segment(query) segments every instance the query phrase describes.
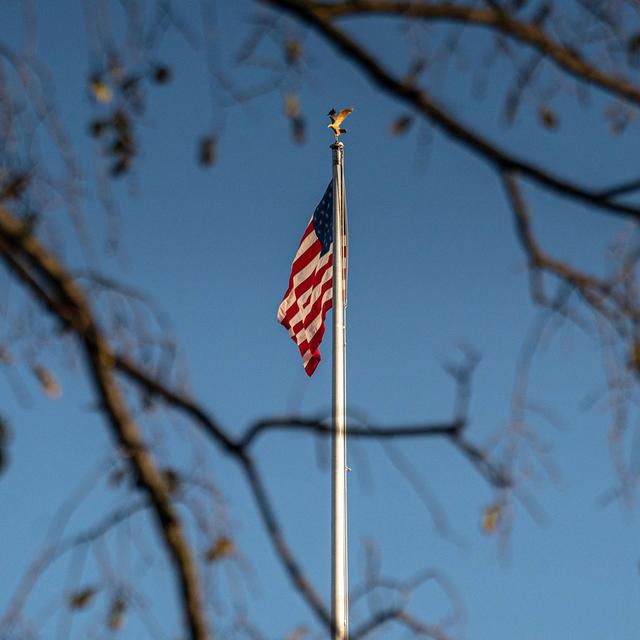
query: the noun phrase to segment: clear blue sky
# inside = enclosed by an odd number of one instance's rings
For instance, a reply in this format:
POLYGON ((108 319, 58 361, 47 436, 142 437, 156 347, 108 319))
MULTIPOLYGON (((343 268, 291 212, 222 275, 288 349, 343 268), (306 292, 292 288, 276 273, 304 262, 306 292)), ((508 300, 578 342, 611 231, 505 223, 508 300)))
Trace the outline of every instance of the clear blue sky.
MULTIPOLYGON (((499 181, 478 159, 436 133, 426 158, 415 130, 398 139, 388 135, 389 123, 404 110, 374 90, 350 65, 311 35, 304 41, 313 61, 300 91, 309 137, 304 145, 293 144, 282 110, 282 96, 277 90, 249 104, 226 109, 217 165, 205 171, 196 165, 197 137, 224 120, 209 99, 204 57, 175 34, 168 35, 159 55, 173 67, 172 84, 149 89, 135 174, 113 186, 120 209, 123 241, 120 260, 104 254, 105 216, 95 197, 95 153, 85 127, 95 111, 86 93, 89 58, 80 3, 69 1, 39 4, 39 50, 57 81, 57 100, 87 177, 87 224, 99 248, 101 269, 147 293, 169 316, 194 393, 231 432, 238 434, 255 418, 290 412, 315 415, 330 407, 330 333, 325 340, 322 362, 311 381, 305 377, 295 346, 274 319, 299 238, 330 177, 330 136, 325 127, 329 107, 355 106, 345 141, 351 247, 348 328, 348 402, 378 424, 402 424, 449 419, 454 388, 441 363, 457 356, 460 341, 471 343, 482 353, 471 400, 469 437, 480 444, 508 423, 518 355, 537 312, 530 302, 524 261, 499 181)), ((537 468, 527 487, 546 513, 543 524, 535 521, 518 505, 508 551, 480 530, 481 512, 495 498, 490 487, 448 443, 434 440, 397 446, 441 505, 460 545, 440 536, 419 497, 379 445, 354 443, 350 450, 350 527, 352 584, 362 580, 365 545, 372 540, 378 545, 384 573, 402 578, 425 566, 446 574, 463 600, 466 618, 451 633, 470 640, 635 640, 640 634, 638 515, 616 504, 601 509, 596 502, 616 482, 607 442, 612 419, 605 400, 585 411, 582 400, 604 384, 602 354, 594 339, 565 326, 535 355, 529 398, 559 416, 560 429, 529 415, 531 427, 548 446, 561 475, 554 484, 537 468)), ((40 357, 60 377, 63 398, 50 401, 23 370, 32 401, 25 409, 5 381, 0 384, 0 409, 12 426, 11 466, 0 478, 0 606, 3 610, 29 560, 40 550, 53 513, 111 451, 111 444, 83 378, 81 365, 54 348, 40 357)), ((268 638, 278 638, 312 617, 277 564, 241 475, 233 465, 180 420, 158 414, 150 430, 161 457, 191 465, 197 456, 228 503, 218 529, 235 538, 241 559, 213 566, 213 597, 222 608, 239 583, 249 612, 268 638)), ((469 71, 453 65, 444 87, 451 111, 523 154, 549 160, 559 172, 603 184, 632 176, 639 140, 636 122, 622 139, 610 137, 601 115, 606 104, 598 96, 584 113, 566 99, 558 102, 562 128, 556 133, 541 129, 530 106, 508 133, 501 128, 500 97, 505 95, 500 64, 493 71, 485 100, 475 100, 469 71)), ((329 598, 329 476, 318 455, 325 447, 308 436, 279 433, 260 440, 256 452, 290 541, 317 588, 329 598)), ((528 189, 537 232, 550 251, 597 270, 607 241, 629 226, 593 211, 528 189)), ((143 571, 139 554, 123 551, 129 534, 150 547, 158 542, 138 514, 131 531, 109 539, 104 552, 131 579, 145 586, 148 602, 167 638, 176 638, 173 582, 161 557, 143 571)), ((44 622, 42 638, 67 637, 55 613, 68 589, 66 559, 50 571, 33 595, 28 615, 44 622)), ((391 67, 404 68, 399 31, 384 20, 353 28, 391 67)), ((69 522, 69 532, 78 531, 132 497, 123 490, 110 490, 101 484, 69 522)), ((255 4, 219 2, 220 46, 227 58, 255 4)), ((74 637, 105 637, 106 594, 74 621, 74 637)), ((434 622, 447 612, 447 601, 432 585, 416 592, 412 608, 434 622)), ((11 313, 0 317, 0 341, 5 339, 21 303, 16 285, 1 275, 0 292, 11 313)), ((0 6, 0 37, 20 42, 18 2, 0 6)), ((64 210, 53 210, 72 266, 82 266, 64 210)), ((95 583, 100 554, 88 558, 81 584, 95 583)), ((140 638, 142 622, 133 615, 119 637, 140 638)), ((240 67, 235 78, 251 83, 258 73, 240 67)), ((186 13, 200 11, 196 1, 185 3, 186 13)), ((389 630, 384 638, 405 637, 389 630)))

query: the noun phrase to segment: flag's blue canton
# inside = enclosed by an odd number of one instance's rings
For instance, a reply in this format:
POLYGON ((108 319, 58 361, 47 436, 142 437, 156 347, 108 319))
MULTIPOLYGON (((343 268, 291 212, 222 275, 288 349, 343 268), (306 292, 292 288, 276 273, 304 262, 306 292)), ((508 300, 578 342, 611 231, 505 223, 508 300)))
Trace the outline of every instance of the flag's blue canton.
POLYGON ((330 249, 333 239, 333 186, 331 181, 328 186, 322 199, 316 208, 313 217, 313 222, 315 233, 322 245, 322 249, 320 255, 326 254, 330 249))

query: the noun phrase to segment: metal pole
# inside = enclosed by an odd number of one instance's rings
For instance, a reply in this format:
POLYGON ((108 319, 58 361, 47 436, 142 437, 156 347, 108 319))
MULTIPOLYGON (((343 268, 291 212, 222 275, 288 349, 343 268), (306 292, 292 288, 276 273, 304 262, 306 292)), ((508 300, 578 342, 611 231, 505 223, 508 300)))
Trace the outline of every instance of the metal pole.
POLYGON ((345 348, 346 342, 345 315, 345 283, 344 258, 346 202, 344 184, 344 146, 340 141, 330 146, 333 152, 333 382, 332 477, 332 604, 333 640, 348 640, 348 555, 347 550, 346 421, 345 348))

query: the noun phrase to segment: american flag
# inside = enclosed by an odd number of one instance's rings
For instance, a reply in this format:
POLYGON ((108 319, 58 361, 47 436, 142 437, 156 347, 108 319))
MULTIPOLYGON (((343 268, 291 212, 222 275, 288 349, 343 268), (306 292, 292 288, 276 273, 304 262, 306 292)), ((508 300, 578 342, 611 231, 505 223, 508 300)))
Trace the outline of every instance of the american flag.
POLYGON ((333 282, 333 182, 331 181, 307 226, 292 264, 288 287, 277 313, 278 321, 288 330, 289 334, 299 348, 307 375, 312 375, 321 359, 319 349, 325 330, 324 320, 327 312, 332 306, 333 282))

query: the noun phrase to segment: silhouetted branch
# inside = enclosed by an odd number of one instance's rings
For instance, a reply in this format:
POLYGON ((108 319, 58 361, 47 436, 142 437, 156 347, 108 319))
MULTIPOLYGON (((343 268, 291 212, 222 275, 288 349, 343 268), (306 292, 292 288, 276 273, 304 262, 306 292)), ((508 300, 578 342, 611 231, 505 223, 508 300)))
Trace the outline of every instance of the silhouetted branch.
POLYGON ((404 612, 404 607, 388 607, 377 612, 364 622, 351 631, 349 635, 350 640, 359 640, 376 631, 386 624, 399 618, 404 612))
MULTIPOLYGON (((89 354, 89 362, 107 407, 114 407, 114 390, 108 369, 114 367, 137 384, 145 393, 159 398, 188 417, 240 464, 244 471, 266 529, 277 555, 295 587, 324 625, 330 625, 330 617, 327 609, 305 576, 287 543, 249 449, 259 435, 284 428, 329 435, 330 429, 319 420, 298 417, 272 418, 259 421, 250 426, 237 442, 193 399, 157 380, 128 358, 111 353, 94 325, 82 294, 60 266, 32 236, 23 234, 23 228, 6 211, 0 210, 0 251, 11 270, 19 277, 41 303, 82 340, 89 354), (55 293, 48 290, 53 285, 55 293)), ((469 443, 462 435, 467 417, 461 414, 468 392, 464 391, 462 400, 457 402, 456 419, 448 423, 391 427, 373 426, 354 426, 349 430, 353 437, 373 440, 406 438, 447 437, 473 463, 489 482, 500 488, 509 483, 508 477, 493 465, 481 450, 469 443)), ((139 464, 140 456, 148 455, 143 444, 129 434, 122 440, 130 459, 139 464)), ((122 429, 128 419, 121 404, 112 409, 117 429, 122 429)), ((162 531, 171 530, 172 522, 163 514, 161 521, 162 531)), ((167 507, 151 500, 156 512, 167 507)), ((459 381, 463 387, 469 383, 463 375, 459 381)), ((143 475, 135 463, 137 476, 143 475)), ((162 498, 165 490, 161 487, 162 498)))
POLYGON ((554 39, 544 30, 543 26, 534 22, 524 22, 513 17, 506 8, 493 7, 488 9, 444 3, 431 3, 427 4, 401 1, 371 0, 359 0, 356 2, 312 3, 308 9, 324 20, 338 19, 347 17, 390 16, 434 22, 452 22, 489 29, 533 48, 560 68, 580 81, 591 84, 632 103, 640 106, 640 88, 620 77, 605 72, 588 62, 575 50, 554 39))
POLYGON ((633 180, 624 182, 619 185, 610 188, 599 193, 603 198, 611 198, 616 197, 630 193, 640 190, 640 179, 635 179, 633 180))
POLYGON ((418 620, 408 612, 404 611, 397 615, 396 620, 419 637, 431 638, 434 640, 450 640, 449 636, 442 631, 438 626, 426 624, 418 620))
POLYGON ((124 399, 112 372, 114 358, 93 317, 92 312, 82 292, 73 282, 56 259, 7 211, 0 207, 0 252, 11 270, 21 264, 20 277, 34 283, 33 292, 64 325, 75 334, 84 353, 86 364, 104 413, 119 446, 132 467, 134 475, 145 489, 178 577, 185 621, 193 640, 204 640, 208 637, 196 567, 178 515, 171 501, 170 493, 126 408, 124 399), (28 276, 31 269, 36 276, 28 276))
MULTIPOLYGON (((385 427, 373 425, 361 426, 348 426, 348 436, 363 439, 416 438, 439 436, 452 436, 461 430, 464 426, 464 422, 459 420, 448 423, 436 423, 432 424, 385 427)), ((274 431, 289 430, 304 431, 327 436, 331 434, 331 427, 324 420, 295 416, 277 416, 259 420, 249 427, 238 443, 241 448, 247 448, 252 445, 257 438, 267 432, 274 431)))
POLYGON ((273 508, 255 464, 250 458, 244 457, 243 468, 269 536, 279 558, 294 585, 307 602, 322 624, 331 629, 332 623, 330 613, 302 571, 300 565, 292 553, 289 546, 286 542, 282 529, 277 519, 273 508))
POLYGON ((569 197, 606 212, 640 219, 640 207, 617 202, 603 195, 606 191, 592 189, 555 175, 546 169, 509 153, 477 132, 464 125, 439 106, 427 91, 392 74, 367 50, 345 32, 337 27, 311 5, 300 0, 268 0, 269 4, 287 12, 310 26, 343 55, 357 66, 363 74, 381 90, 409 106, 435 125, 444 133, 479 155, 499 172, 508 171, 517 173, 564 197, 569 197))
POLYGON ((54 544, 43 549, 27 570, 15 591, 12 599, 6 610, 5 614, 0 620, 2 627, 10 627, 14 621, 18 618, 31 591, 40 577, 51 564, 74 548, 93 542, 104 535, 116 526, 136 514, 149 507, 149 503, 146 501, 133 503, 110 513, 92 527, 78 534, 67 537, 54 544))
MULTIPOLYGON (((58 323, 54 330, 73 337, 79 346, 103 416, 107 420, 118 449, 130 468, 133 483, 145 491, 146 500, 115 511, 90 529, 47 548, 31 565, 8 612, 14 618, 43 570, 63 552, 99 539, 110 529, 145 507, 151 508, 178 580, 184 618, 193 638, 209 638, 194 552, 181 522, 170 480, 184 482, 179 473, 158 468, 127 406, 124 395, 131 387, 139 391, 143 401, 153 398, 184 417, 241 468, 276 555, 290 581, 326 631, 332 631, 329 611, 288 543, 259 466, 255 448, 258 438, 281 431, 329 436, 332 429, 322 418, 291 415, 269 417, 252 422, 239 436, 232 435, 198 400, 139 359, 113 338, 106 321, 102 327, 103 305, 90 303, 92 289, 78 286, 75 276, 33 234, 42 212, 15 197, 45 172, 30 155, 40 142, 38 128, 47 131, 43 138, 58 149, 71 185, 48 184, 48 194, 64 190, 83 247, 87 239, 73 203, 80 202, 79 168, 55 102, 55 88, 47 69, 35 59, 35 21, 26 33, 27 49, 21 56, 0 42, 0 106, 9 116, 20 118, 23 105, 33 117, 26 133, 7 124, 7 136, 26 149, 27 163, 0 185, 0 254, 12 275, 58 323), (3 207, 6 201, 23 214, 25 222, 3 207), (12 96, 14 74, 20 95, 12 96), (5 82, 4 65, 12 82, 5 82)), ((396 17, 422 23, 454 23, 458 26, 435 57, 446 61, 458 51, 467 26, 488 30, 496 36, 491 61, 502 55, 515 58, 513 44, 525 45, 528 59, 517 71, 516 85, 506 99, 507 114, 515 113, 524 90, 531 85, 539 65, 545 60, 581 84, 595 87, 623 101, 630 111, 640 106, 640 86, 590 61, 547 21, 553 3, 542 3, 531 20, 520 19, 515 3, 485 0, 483 4, 425 3, 384 0, 320 2, 297 0, 262 0, 278 12, 266 15, 238 56, 238 62, 268 70, 273 76, 248 91, 241 90, 222 64, 214 2, 202 2, 200 15, 213 108, 242 103, 262 92, 290 88, 302 74, 302 44, 290 36, 290 24, 279 16, 287 14, 308 26, 382 92, 404 105, 404 126, 417 116, 481 158, 502 177, 516 223, 518 238, 528 259, 534 299, 554 312, 569 315, 564 303, 575 290, 602 323, 603 343, 611 339, 609 325, 630 341, 630 367, 640 371, 639 310, 634 297, 633 274, 640 251, 631 252, 611 279, 597 278, 547 254, 537 240, 518 179, 529 181, 553 193, 610 213, 640 220, 640 205, 618 199, 640 189, 638 179, 599 189, 559 176, 546 165, 514 154, 455 117, 418 83, 425 63, 418 59, 406 75, 396 74, 376 54, 375 48, 363 45, 339 26, 342 19, 375 16, 396 17), (547 299, 544 291, 546 273, 563 282, 563 301, 547 299), (256 61, 258 46, 269 37, 279 47, 277 60, 256 61)), ((101 20, 109 5, 87 8, 88 31, 95 27, 97 44, 93 91, 99 115, 89 126, 112 165, 112 177, 127 172, 136 150, 132 127, 141 120, 144 105, 142 79, 166 83, 171 68, 153 62, 151 74, 136 67, 140 59, 148 64, 169 24, 196 48, 201 37, 177 15, 170 1, 154 3, 155 17, 148 26, 142 16, 142 4, 121 2, 135 61, 119 60, 120 50, 106 46, 113 33, 101 20), (119 128, 127 132, 114 139, 104 131, 119 128), (103 100, 96 92, 96 85, 111 95, 103 100)), ((470 384, 476 357, 468 352, 466 364, 447 368, 457 382, 452 420, 405 425, 377 425, 361 419, 348 428, 351 438, 387 444, 403 439, 446 438, 501 495, 514 493, 534 515, 536 507, 514 478, 514 453, 501 459, 468 439, 470 384)), ((421 580, 385 581, 376 573, 355 597, 385 587, 398 594, 402 605, 370 604, 370 617, 352 630, 351 637, 359 640, 393 622, 417 636, 445 640, 444 625, 426 624, 408 612, 408 596, 421 580)), ((390 457, 434 515, 435 509, 421 479, 404 456, 391 450, 390 457)), ((90 270, 82 270, 100 290, 111 290, 128 299, 148 303, 137 291, 90 270)), ((580 0, 580 4, 623 47, 622 34, 609 14, 596 3, 580 0)), ((514 395, 513 421, 522 423, 531 350, 514 395)), ((203 164, 211 164, 224 115, 214 131, 204 136, 203 164)), ((619 363, 607 363, 609 386, 619 392, 619 363)), ((194 515, 196 531, 207 534, 206 519, 194 515)), ((136 337, 135 346, 158 345, 158 340, 136 337)), ((531 439, 531 447, 542 445, 522 428, 516 437, 531 439)), ((114 206, 109 193, 100 194, 108 208, 114 206)), ((125 320, 114 333, 127 336, 125 320)), ((286 96, 298 110, 297 96, 286 96)))
MULTIPOLYGON (((615 277, 611 280, 607 281, 588 275, 564 262, 554 259, 544 252, 533 235, 529 215, 523 195, 514 174, 506 171, 503 176, 506 191, 515 217, 517 233, 532 270, 547 271, 573 287, 585 300, 587 304, 618 326, 620 320, 627 318, 634 322, 640 319, 640 309, 626 291, 619 291, 616 287, 618 283, 615 277)), ((623 279, 630 272, 626 266, 620 275, 623 279)))

